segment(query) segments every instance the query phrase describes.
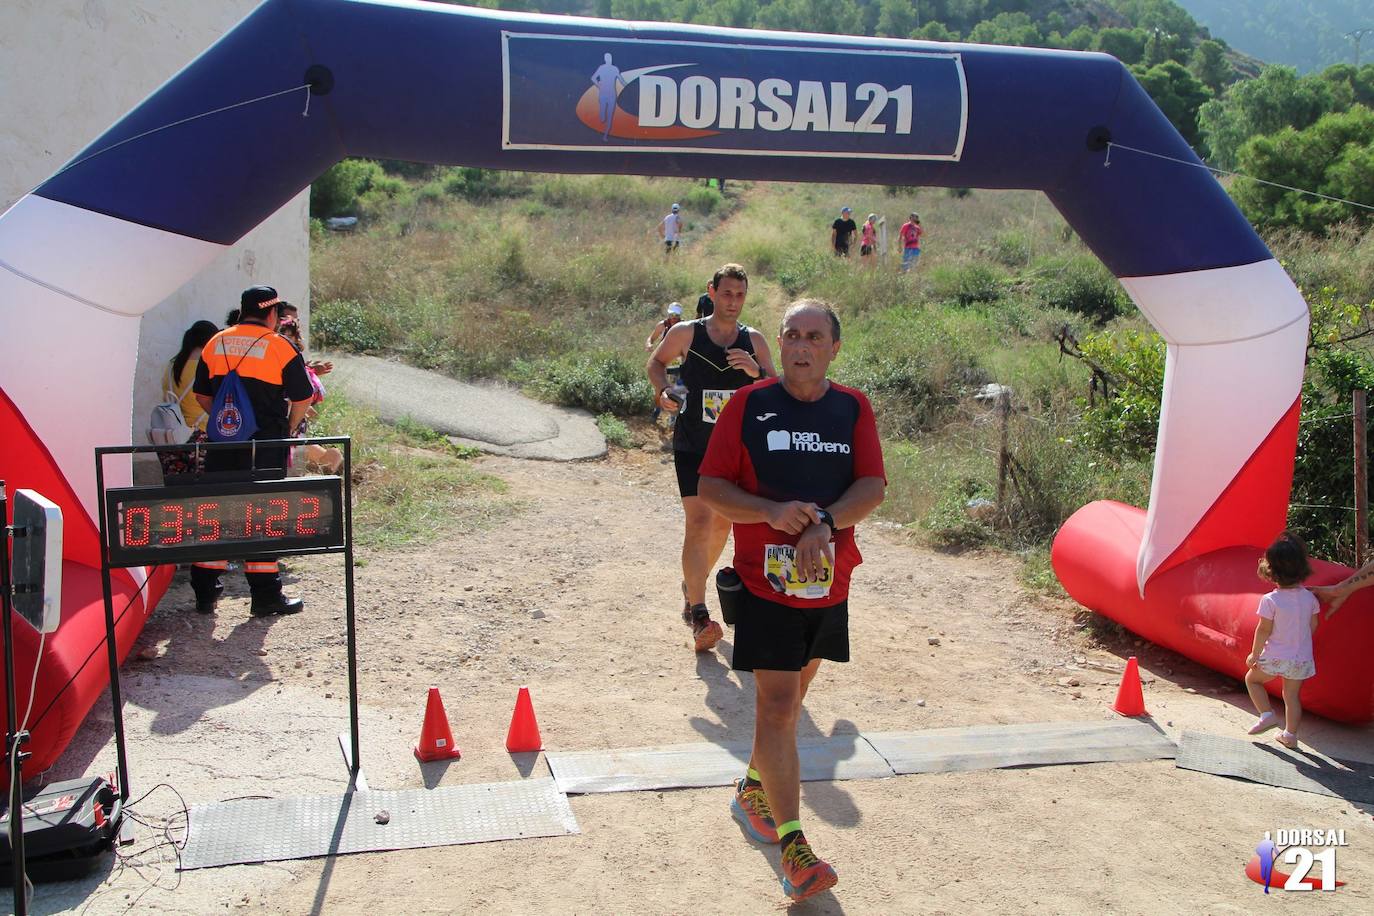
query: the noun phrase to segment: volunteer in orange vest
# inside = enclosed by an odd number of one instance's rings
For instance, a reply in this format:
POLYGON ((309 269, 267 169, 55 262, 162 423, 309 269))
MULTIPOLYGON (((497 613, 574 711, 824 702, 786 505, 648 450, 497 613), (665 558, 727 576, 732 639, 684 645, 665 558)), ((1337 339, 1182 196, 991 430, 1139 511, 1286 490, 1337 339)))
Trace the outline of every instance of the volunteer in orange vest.
MULTIPOLYGON (((236 370, 247 392, 257 426, 252 440, 289 439, 305 416, 314 393, 303 358, 287 339, 277 333, 280 300, 274 288, 256 285, 242 292, 238 323, 217 334, 204 344, 193 387, 197 400, 209 413, 220 384, 231 370, 236 370)), ((241 449, 217 449, 206 452, 206 473, 242 472, 243 479, 276 479, 286 476, 288 449, 280 446, 251 449, 247 444, 241 449)), ((284 597, 277 562, 272 556, 246 559, 244 567, 251 594, 250 613, 255 616, 293 614, 303 610, 303 599, 284 597)), ((228 564, 223 561, 196 563, 190 573, 199 612, 212 613, 223 587, 218 580, 228 564)))

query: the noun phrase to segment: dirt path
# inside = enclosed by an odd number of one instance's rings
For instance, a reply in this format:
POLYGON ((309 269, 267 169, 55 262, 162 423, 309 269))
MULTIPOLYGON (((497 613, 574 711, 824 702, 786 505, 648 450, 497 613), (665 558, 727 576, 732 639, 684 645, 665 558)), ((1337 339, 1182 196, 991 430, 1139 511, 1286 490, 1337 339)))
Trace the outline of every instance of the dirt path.
MULTIPOLYGON (((728 670, 729 650, 694 658, 677 615, 679 512, 668 455, 645 449, 574 465, 487 457, 481 466, 506 480, 522 510, 409 554, 371 554, 358 569, 364 765, 373 787, 394 788, 514 779, 547 773, 544 763, 513 759, 502 747, 517 685, 530 684, 546 747, 573 750, 748 739, 752 728, 750 682, 728 670), (440 685, 464 759, 420 768, 411 756, 428 685, 440 685)), ((1345 827, 1351 844, 1338 861, 1345 887, 1316 901, 1282 893, 1264 903, 1287 911, 1368 912, 1374 884, 1374 822, 1346 802, 1184 772, 1163 761, 807 784, 802 799, 808 834, 840 872, 840 885, 797 913, 1243 913, 1258 907, 1260 891, 1240 871, 1264 831, 1282 827, 1345 827)), ((581 835, 188 872, 177 890, 148 889, 126 869, 107 886, 69 886, 75 910, 97 892, 89 911, 223 912, 229 906, 281 912, 382 913, 704 913, 772 912, 782 907, 774 852, 749 844, 729 816, 726 789, 574 796, 581 835)), ((806 736, 1029 721, 1098 720, 1107 716, 1116 685, 1120 654, 1095 647, 1070 605, 1027 596, 1016 582, 1014 561, 998 556, 948 556, 913 547, 898 528, 870 522, 859 533, 866 560, 856 577, 852 603, 853 664, 823 666, 801 722, 806 736)), ((128 691, 134 780, 144 788, 166 778, 199 803, 240 795, 340 792, 344 773, 332 739, 343 723, 342 630, 334 603, 343 584, 337 560, 292 561, 310 612, 269 626, 248 619, 240 580, 214 620, 189 613, 190 593, 179 584, 159 609, 142 644, 162 657, 130 664, 128 691)), ((1236 735, 1249 720, 1240 686, 1178 658, 1128 643, 1118 647, 1142 655, 1149 708, 1174 737, 1184 727, 1236 735)), ((1310 739, 1325 752, 1368 757, 1370 732, 1316 722, 1310 739)), ((97 721, 86 738, 92 772, 110 759, 97 721)))

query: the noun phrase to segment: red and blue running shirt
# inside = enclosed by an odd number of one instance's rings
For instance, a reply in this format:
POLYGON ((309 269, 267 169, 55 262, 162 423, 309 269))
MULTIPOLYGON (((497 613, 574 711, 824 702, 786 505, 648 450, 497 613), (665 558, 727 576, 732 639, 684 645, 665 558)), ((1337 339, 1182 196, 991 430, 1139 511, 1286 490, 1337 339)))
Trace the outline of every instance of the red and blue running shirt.
MULTIPOLYGON (((807 500, 827 509, 857 480, 866 476, 886 479, 873 409, 864 393, 833 382, 818 401, 804 402, 792 397, 778 379, 767 379, 737 390, 720 415, 700 469, 700 476, 727 479, 748 492, 774 501, 807 500)), ((809 590, 791 577, 789 550, 800 539, 763 523, 734 523, 734 566, 746 587, 761 598, 792 607, 823 607, 845 601, 853 568, 862 562, 852 527, 835 532, 835 567, 832 581, 810 589, 814 597, 802 596, 809 590)))

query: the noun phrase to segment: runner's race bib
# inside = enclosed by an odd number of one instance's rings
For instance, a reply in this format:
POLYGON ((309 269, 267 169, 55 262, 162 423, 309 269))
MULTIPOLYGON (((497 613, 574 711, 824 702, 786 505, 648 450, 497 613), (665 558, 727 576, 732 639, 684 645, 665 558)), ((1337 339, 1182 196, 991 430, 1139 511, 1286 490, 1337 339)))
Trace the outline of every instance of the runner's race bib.
POLYGON ((828 597, 833 581, 833 569, 830 560, 822 554, 822 575, 819 581, 800 582, 796 569, 795 547, 791 545, 765 545, 764 572, 766 579, 775 592, 799 599, 819 599, 828 597))
POLYGON ((702 405, 703 409, 702 418, 703 422, 715 424, 726 405, 735 392, 734 390, 725 390, 705 389, 702 395, 702 405))

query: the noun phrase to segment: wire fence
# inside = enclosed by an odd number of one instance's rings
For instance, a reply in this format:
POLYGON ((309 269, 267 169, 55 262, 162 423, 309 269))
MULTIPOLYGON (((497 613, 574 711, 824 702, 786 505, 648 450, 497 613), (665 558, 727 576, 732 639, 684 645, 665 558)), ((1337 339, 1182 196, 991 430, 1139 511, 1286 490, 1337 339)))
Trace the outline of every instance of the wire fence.
MULTIPOLYGON (((1052 410, 1001 387, 989 396, 962 399, 946 408, 938 437, 941 443, 983 465, 977 472, 978 491, 968 491, 968 509, 994 528, 1010 534, 1016 529, 1053 530, 1083 503, 1104 497, 1142 505, 1148 497, 1153 462, 1147 454, 1129 463, 1106 453, 1098 455, 1079 441, 1088 409, 1052 410), (994 484, 998 490, 995 500, 991 491, 994 484)), ((1356 518, 1364 511, 1348 489, 1316 500, 1297 498, 1289 504, 1291 521, 1324 529, 1339 561, 1352 562, 1364 559, 1364 540, 1353 531, 1356 518)), ((1345 425, 1354 443, 1357 413, 1351 410, 1299 418, 1301 428, 1318 428, 1345 425)), ((1348 482, 1355 477, 1353 462, 1346 465, 1352 473, 1343 476, 1348 482)), ((1304 439, 1299 439, 1297 458, 1303 457, 1304 439)), ((1323 455, 1332 441, 1327 435, 1321 447, 1323 455)))

